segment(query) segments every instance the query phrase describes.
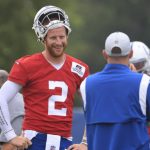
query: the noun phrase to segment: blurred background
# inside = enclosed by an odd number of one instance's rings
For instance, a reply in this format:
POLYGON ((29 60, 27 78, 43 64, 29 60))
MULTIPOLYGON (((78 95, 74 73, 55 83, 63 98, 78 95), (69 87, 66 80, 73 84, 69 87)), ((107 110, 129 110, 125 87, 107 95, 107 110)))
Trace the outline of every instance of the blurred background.
MULTIPOLYGON (((150 1, 148 0, 86 0, 0 0, 0 68, 5 69, 9 71, 13 64, 16 59, 22 56, 42 51, 44 46, 39 42, 38 43, 34 31, 32 30, 33 20, 35 15, 40 8, 46 5, 55 5, 65 10, 69 17, 72 30, 69 40, 69 44, 67 49, 67 53, 82 60, 88 64, 90 68, 91 73, 101 70, 106 62, 101 55, 101 51, 104 47, 105 38, 112 32, 116 31, 120 31, 124 32, 129 35, 132 41, 142 41, 149 46, 150 42, 150 1)), ((77 100, 75 104, 77 106, 81 105, 79 98, 76 96, 77 100)))

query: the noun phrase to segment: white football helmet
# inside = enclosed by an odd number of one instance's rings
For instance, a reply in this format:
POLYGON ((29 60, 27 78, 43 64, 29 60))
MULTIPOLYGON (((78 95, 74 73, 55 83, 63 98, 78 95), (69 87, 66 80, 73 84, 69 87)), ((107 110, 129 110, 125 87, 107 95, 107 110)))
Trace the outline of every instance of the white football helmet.
POLYGON ((71 31, 70 25, 69 23, 69 19, 66 13, 61 9, 55 6, 46 6, 42 8, 37 12, 37 14, 35 16, 33 25, 32 30, 33 28, 37 36, 39 41, 43 41, 49 29, 52 29, 57 28, 63 26, 67 29, 68 33, 68 35, 71 31))
POLYGON ((149 74, 150 72, 150 49, 142 42, 138 41, 134 41, 133 43, 132 41, 132 46, 133 54, 132 58, 130 60, 131 63, 133 63, 138 72, 141 72, 149 74))

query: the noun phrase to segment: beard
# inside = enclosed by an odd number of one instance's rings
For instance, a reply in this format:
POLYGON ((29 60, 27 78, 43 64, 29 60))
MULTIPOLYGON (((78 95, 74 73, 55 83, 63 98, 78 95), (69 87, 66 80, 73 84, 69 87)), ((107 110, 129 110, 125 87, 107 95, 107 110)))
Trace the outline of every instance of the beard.
POLYGON ((58 48, 56 47, 47 47, 47 49, 49 53, 52 57, 57 58, 61 57, 64 53, 66 47, 62 46, 58 48))

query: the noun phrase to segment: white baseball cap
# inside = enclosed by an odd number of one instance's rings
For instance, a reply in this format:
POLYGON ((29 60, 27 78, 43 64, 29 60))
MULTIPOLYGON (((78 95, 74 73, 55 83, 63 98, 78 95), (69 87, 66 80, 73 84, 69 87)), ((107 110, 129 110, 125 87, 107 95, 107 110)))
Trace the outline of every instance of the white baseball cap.
POLYGON ((115 33, 111 33, 106 39, 105 44, 105 49, 106 53, 110 56, 125 56, 129 54, 131 50, 131 45, 130 38, 125 33, 121 32, 113 32, 115 33), (121 50, 116 52, 112 50, 115 48, 119 48, 121 50))

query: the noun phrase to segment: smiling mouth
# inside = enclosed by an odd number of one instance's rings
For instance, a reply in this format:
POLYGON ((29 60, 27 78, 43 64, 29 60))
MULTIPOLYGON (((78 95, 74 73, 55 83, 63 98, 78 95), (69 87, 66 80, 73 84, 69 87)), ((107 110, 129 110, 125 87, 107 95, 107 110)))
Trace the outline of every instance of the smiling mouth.
POLYGON ((62 51, 62 48, 55 48, 56 51, 62 51))
POLYGON ((58 51, 60 51, 64 48, 60 47, 55 47, 54 49, 58 51))

